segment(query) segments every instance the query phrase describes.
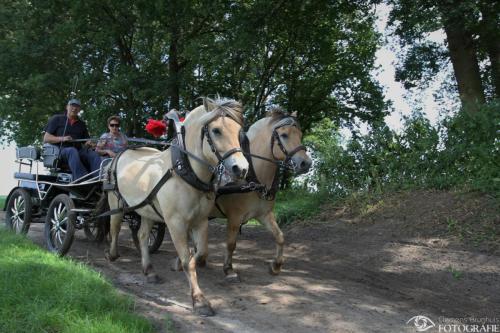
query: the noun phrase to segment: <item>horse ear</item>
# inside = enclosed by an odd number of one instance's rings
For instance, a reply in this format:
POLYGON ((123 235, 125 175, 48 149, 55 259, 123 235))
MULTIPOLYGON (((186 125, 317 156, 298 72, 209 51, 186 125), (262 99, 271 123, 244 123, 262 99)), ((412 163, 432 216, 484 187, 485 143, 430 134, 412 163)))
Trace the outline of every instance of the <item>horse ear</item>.
POLYGON ((209 112, 213 110, 215 106, 213 100, 207 97, 204 97, 203 100, 203 104, 206 111, 207 112, 209 112))
POLYGON ((298 114, 298 113, 299 112, 295 111, 291 113, 291 116, 295 118, 297 118, 298 114))

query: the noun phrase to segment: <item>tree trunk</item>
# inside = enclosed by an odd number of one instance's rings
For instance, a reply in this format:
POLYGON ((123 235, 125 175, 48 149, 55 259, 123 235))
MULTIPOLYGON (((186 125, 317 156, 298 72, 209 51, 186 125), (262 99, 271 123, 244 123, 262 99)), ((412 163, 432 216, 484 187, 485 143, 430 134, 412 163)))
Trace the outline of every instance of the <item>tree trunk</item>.
POLYGON ((482 16, 480 38, 482 44, 486 46, 486 51, 490 60, 491 66, 491 76, 494 87, 496 98, 500 98, 500 26, 498 21, 496 18, 500 5, 492 6, 482 2, 480 9, 482 16))
POLYGON ((179 64, 178 52, 179 34, 178 28, 174 25, 172 28, 171 39, 169 49, 169 87, 170 105, 170 109, 174 108, 180 111, 180 90, 179 83, 180 71, 181 67, 179 64))
POLYGON ((460 97, 463 106, 466 110, 473 111, 478 111, 478 106, 485 102, 485 97, 479 69, 478 61, 473 43, 472 35, 463 27, 460 22, 451 22, 447 21, 444 26, 447 37, 448 46, 460 97))

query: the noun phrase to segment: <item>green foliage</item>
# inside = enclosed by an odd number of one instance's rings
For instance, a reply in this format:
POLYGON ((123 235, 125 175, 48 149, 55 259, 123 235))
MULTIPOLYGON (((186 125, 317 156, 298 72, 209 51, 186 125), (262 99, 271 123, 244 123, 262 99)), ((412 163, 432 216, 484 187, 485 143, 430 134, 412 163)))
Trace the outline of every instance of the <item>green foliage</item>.
POLYGON ((141 136, 146 119, 160 115, 171 108, 190 109, 199 104, 198 97, 220 95, 239 99, 245 104, 249 121, 261 118, 268 104, 280 104, 289 111, 298 111, 301 123, 306 130, 314 119, 329 117, 337 123, 358 118, 368 121, 383 118, 385 105, 380 87, 371 74, 380 37, 373 28, 375 18, 370 1, 282 1, 278 2, 255 0, 241 2, 227 1, 136 1, 132 3, 103 0, 61 2, 57 0, 33 2, 10 0, 0 2, 0 129, 6 140, 29 145, 40 138, 48 116, 62 111, 72 89, 75 75, 80 79, 76 93, 83 103, 84 115, 94 136, 105 130, 105 119, 112 114, 121 114, 126 134, 141 136))
POLYGON ((485 97, 491 99, 500 97, 500 65, 499 58, 500 50, 497 41, 500 37, 500 31, 498 27, 498 14, 500 10, 500 5, 499 1, 475 0, 445 0, 441 1, 419 0, 387 0, 386 4, 390 5, 389 25, 392 29, 392 35, 396 37, 401 47, 396 74, 396 79, 404 84, 407 89, 414 87, 426 87, 434 75, 447 67, 450 60, 452 64, 458 86, 458 91, 463 102, 467 101, 473 95, 472 100, 483 102, 485 97), (439 45, 428 40, 429 35, 440 30, 446 34, 446 44, 439 45), (480 64, 487 59, 490 65, 480 64), (480 82, 471 82, 476 80, 480 82))
POLYGON ((4 210, 3 209, 5 205, 6 196, 0 196, 0 210, 4 210))
POLYGON ((401 133, 396 133, 383 124, 373 127, 367 135, 360 136, 356 135, 345 144, 340 141, 338 132, 331 122, 324 120, 318 123, 305 139, 312 148, 316 166, 309 180, 315 188, 325 190, 334 195, 343 196, 360 191, 380 193, 387 189, 428 188, 436 188, 441 189, 458 187, 487 192, 496 195, 500 195, 500 141, 498 140, 500 127, 500 104, 496 102, 484 106, 480 111, 475 113, 461 112, 444 120, 437 128, 433 127, 423 115, 417 112, 407 119, 401 133))
POLYGON ((2 295, 0 305, 0 332, 147 332, 153 332, 153 327, 149 322, 133 313, 134 305, 132 300, 120 294, 98 274, 82 264, 59 258, 42 250, 22 237, 0 229, 0 294, 2 295))
POLYGON ((318 213, 319 207, 328 200, 329 196, 328 193, 321 192, 311 193, 304 190, 302 191, 295 189, 294 190, 278 192, 274 211, 276 215, 277 222, 281 226, 288 224, 296 220, 302 219, 306 219, 318 213))

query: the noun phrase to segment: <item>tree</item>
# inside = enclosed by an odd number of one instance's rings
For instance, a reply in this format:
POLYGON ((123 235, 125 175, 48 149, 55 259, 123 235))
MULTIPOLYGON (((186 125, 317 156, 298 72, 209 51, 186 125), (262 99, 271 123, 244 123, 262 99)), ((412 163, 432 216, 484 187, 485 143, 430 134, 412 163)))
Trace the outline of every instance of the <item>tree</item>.
POLYGON ((62 111, 76 76, 79 83, 76 93, 83 103, 84 115, 94 136, 105 129, 105 119, 112 114, 121 114, 127 135, 142 136, 144 124, 149 117, 158 117, 170 108, 190 109, 199 104, 198 97, 219 95, 240 99, 246 107, 247 118, 251 122, 261 117, 269 105, 279 104, 289 111, 298 111, 305 130, 326 116, 336 123, 351 123, 359 119, 370 122, 380 119, 385 115, 385 104, 381 89, 371 76, 380 36, 373 30, 374 14, 370 1, 271 1, 191 0, 182 1, 138 0, 129 5, 109 0, 95 0, 64 2, 60 0, 34 1, 6 0, 0 6, 0 131, 20 144, 28 144, 41 137, 41 131, 49 116, 62 111))
POLYGON ((479 105, 485 102, 485 83, 491 78, 495 81, 498 76, 498 56, 495 50, 498 39, 488 40, 499 32, 493 28, 493 22, 498 23, 490 17, 498 17, 498 4, 484 9, 483 20, 479 21, 482 0, 469 0, 465 1, 453 0, 434 1, 426 0, 389 0, 388 2, 392 7, 389 24, 395 27, 395 33, 400 39, 402 46, 409 49, 407 53, 402 56, 402 63, 397 71, 397 79, 405 83, 406 88, 415 86, 433 76, 440 70, 447 59, 451 60, 461 101, 464 108, 473 111, 479 110, 479 105), (425 40, 429 33, 442 28, 446 34, 447 50, 425 40), (488 54, 492 65, 491 69, 482 74, 479 62, 484 52, 481 48, 492 49, 488 54))

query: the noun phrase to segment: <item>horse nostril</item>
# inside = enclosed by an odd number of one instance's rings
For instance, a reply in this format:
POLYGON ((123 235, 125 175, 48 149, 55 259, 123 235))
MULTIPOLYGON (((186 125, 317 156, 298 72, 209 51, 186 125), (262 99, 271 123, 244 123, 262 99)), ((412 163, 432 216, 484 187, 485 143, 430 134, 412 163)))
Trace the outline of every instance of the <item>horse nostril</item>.
POLYGON ((307 160, 303 160, 300 164, 300 169, 303 170, 308 170, 310 167, 312 163, 311 161, 307 160))
POLYGON ((241 173, 241 170, 238 165, 234 165, 233 164, 232 171, 234 175, 239 177, 241 173))

